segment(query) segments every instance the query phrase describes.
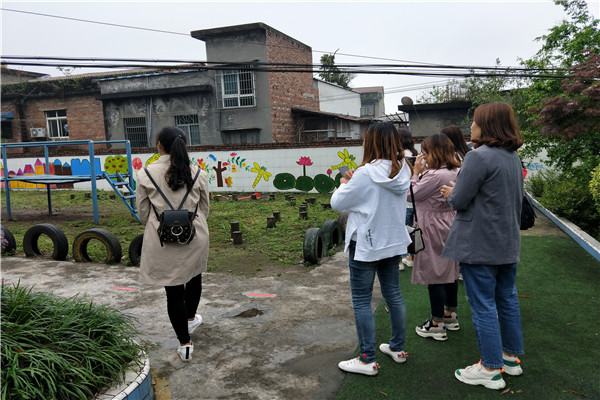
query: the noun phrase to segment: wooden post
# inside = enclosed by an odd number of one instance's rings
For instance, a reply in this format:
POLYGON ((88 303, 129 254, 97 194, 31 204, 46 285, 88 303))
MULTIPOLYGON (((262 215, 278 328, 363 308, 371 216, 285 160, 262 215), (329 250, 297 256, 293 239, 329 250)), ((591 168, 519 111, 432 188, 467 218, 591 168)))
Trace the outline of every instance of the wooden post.
POLYGON ((91 199, 91 193, 86 193, 84 194, 85 198, 91 199))
POLYGON ((267 217, 267 228, 274 228, 276 227, 276 223, 275 218, 274 216, 271 216, 267 217))
POLYGON ((307 211, 300 211, 300 219, 304 219, 304 220, 308 219, 308 215, 307 211))
POLYGON ((331 209, 331 204, 329 203, 321 203, 323 207, 323 209, 331 209))
POLYGON ((233 233, 240 230, 239 225, 239 221, 232 221, 234 222, 230 222, 231 228, 231 234, 233 238, 233 233))
POLYGON ((252 194, 251 197, 252 200, 257 200, 257 195, 256 194, 252 194))
POLYGON ((233 244, 236 245, 241 245, 243 242, 242 236, 242 232, 240 231, 234 231, 233 233, 232 231, 233 244))
POLYGON ((232 194, 232 198, 234 201, 238 201, 238 194, 232 194))
POLYGON ((114 194, 112 194, 108 197, 112 200, 116 199, 116 195, 114 194))
POLYGON ((272 200, 276 200, 276 198, 275 194, 269 194, 269 199, 272 200))
POLYGON ((308 198, 306 199, 307 203, 311 204, 315 204, 316 202, 316 198, 308 198))
POLYGON ((74 193, 73 195, 72 193, 70 196, 70 199, 74 199, 75 197, 74 193))
POLYGON ((282 221, 281 220, 281 215, 280 211, 274 211, 273 214, 274 217, 276 222, 282 221))
POLYGON ((299 210, 300 212, 305 211, 307 211, 307 206, 303 204, 304 205, 300 205, 299 208, 299 210))

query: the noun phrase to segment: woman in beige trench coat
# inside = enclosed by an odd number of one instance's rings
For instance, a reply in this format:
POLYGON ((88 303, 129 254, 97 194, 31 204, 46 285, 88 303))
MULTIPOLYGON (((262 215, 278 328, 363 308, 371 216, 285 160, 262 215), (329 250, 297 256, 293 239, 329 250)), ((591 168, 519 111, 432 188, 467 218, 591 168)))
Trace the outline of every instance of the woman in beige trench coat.
POLYGON ((161 244, 157 231, 159 223, 156 215, 170 208, 142 168, 137 175, 136 202, 141 222, 145 225, 141 256, 139 280, 141 283, 164 286, 167 297, 167 309, 170 321, 180 343, 177 352, 183 361, 190 361, 194 346, 189 335, 202 323, 201 316, 196 313, 202 292, 202 273, 206 271, 209 246, 209 235, 207 221, 209 206, 208 177, 203 170, 193 182, 199 167, 190 165, 183 131, 176 127, 166 127, 158 135, 157 148, 161 158, 146 167, 151 176, 175 208, 180 204, 188 189, 189 185, 193 184, 182 208, 189 211, 195 211, 197 215, 193 222, 195 229, 195 236, 188 244, 170 243, 161 244))

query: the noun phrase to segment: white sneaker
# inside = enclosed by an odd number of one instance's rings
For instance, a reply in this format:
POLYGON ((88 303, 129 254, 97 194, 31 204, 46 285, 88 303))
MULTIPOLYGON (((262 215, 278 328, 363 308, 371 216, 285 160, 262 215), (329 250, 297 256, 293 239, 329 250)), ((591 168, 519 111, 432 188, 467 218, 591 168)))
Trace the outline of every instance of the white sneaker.
POLYGON ((187 362, 191 361, 194 348, 194 344, 190 341, 190 345, 179 346, 177 352, 179 355, 182 361, 187 362))
POLYGON ((402 263, 408 267, 413 267, 414 265, 414 260, 408 260, 407 258, 403 258, 402 261, 402 263))
POLYGON ((353 373, 357 373, 372 376, 377 375, 378 373, 379 364, 375 362, 369 363, 363 363, 358 357, 350 360, 343 361, 338 364, 338 367, 344 371, 353 373))
POLYGON ((199 314, 195 314, 195 317, 193 321, 189 321, 188 319, 188 330, 189 334, 192 334, 195 329, 200 325, 202 324, 202 318, 199 314))
POLYGON ((481 362, 477 363, 464 369, 459 369, 455 371, 455 377, 462 382, 471 385, 482 385, 489 389, 503 389, 506 385, 506 384, 502 377, 502 370, 500 369, 489 371, 482 366, 481 362))
POLYGON ((391 350, 389 344, 381 344, 379 348, 381 352, 382 352, 390 356, 394 361, 398 363, 402 363, 406 362, 407 353, 403 351, 404 350, 398 352, 391 350))
POLYGON ((399 271, 404 271, 405 269, 405 267, 403 263, 401 263, 403 262, 399 263, 399 271))
POLYGON ((518 376, 523 374, 523 371, 521 365, 520 367, 520 362, 521 362, 518 357, 512 357, 508 356, 505 354, 503 354, 503 360, 504 364, 503 369, 506 374, 513 376, 518 376))

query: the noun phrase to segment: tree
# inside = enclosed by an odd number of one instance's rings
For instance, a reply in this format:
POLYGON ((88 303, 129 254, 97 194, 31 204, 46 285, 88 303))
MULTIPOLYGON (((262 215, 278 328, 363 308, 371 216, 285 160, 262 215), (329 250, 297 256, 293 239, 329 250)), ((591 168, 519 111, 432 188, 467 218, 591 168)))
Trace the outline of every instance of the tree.
POLYGON ((342 72, 335 64, 335 52, 332 54, 325 54, 320 58, 321 64, 320 71, 319 75, 324 81, 336 84, 346 89, 350 88, 349 84, 355 75, 348 72, 342 72))
POLYGON ((558 167, 562 171, 568 172, 576 165, 590 167, 589 163, 597 160, 598 127, 591 129, 598 121, 594 115, 597 105, 593 96, 597 91, 598 67, 597 58, 600 53, 600 20, 594 18, 589 14, 585 0, 555 0, 555 4, 562 6, 570 18, 550 29, 548 34, 535 39, 542 42, 542 48, 530 59, 522 61, 522 65, 532 68, 558 67, 563 69, 553 72, 547 72, 566 79, 534 78, 522 94, 524 101, 517 111, 526 144, 522 155, 532 157, 545 150, 548 154, 547 164, 558 167), (567 71, 573 76, 566 78, 567 71), (594 89, 594 78, 596 85, 594 89))

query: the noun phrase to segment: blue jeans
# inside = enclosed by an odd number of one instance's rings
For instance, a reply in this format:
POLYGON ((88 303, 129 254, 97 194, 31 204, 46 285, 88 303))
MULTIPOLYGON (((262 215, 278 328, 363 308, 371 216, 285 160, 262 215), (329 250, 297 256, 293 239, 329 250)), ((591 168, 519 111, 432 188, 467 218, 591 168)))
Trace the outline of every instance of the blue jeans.
POLYGON ((517 268, 517 263, 501 265, 479 265, 460 263, 467 298, 473 315, 472 319, 477 337, 482 364, 490 368, 503 368, 503 362, 502 351, 518 355, 523 353, 523 342, 520 311, 517 292, 515 284, 517 268))
POLYGON ((364 262, 354 260, 356 242, 351 241, 349 247, 349 263, 351 295, 360 350, 360 360, 367 363, 375 362, 375 322, 371 304, 374 279, 377 273, 382 294, 388 306, 392 329, 392 333, 389 345, 392 351, 404 351, 406 316, 406 309, 399 285, 399 271, 398 267, 400 256, 392 257, 372 262, 364 262))

